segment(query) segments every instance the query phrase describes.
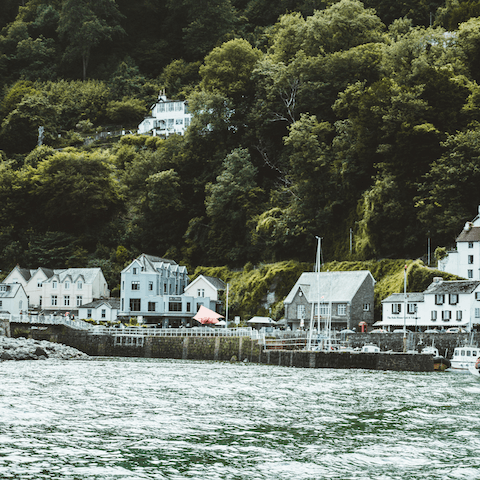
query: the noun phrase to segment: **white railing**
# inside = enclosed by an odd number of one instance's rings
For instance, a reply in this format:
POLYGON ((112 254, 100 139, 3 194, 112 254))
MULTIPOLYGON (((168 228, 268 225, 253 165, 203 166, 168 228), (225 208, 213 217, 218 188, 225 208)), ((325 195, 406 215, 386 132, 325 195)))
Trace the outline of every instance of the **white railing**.
POLYGON ((160 328, 138 327, 131 327, 123 328, 95 326, 89 330, 89 334, 94 335, 106 335, 126 337, 130 336, 135 337, 145 337, 149 336, 166 337, 199 337, 252 337, 252 331, 255 332, 251 327, 243 328, 212 328, 204 327, 182 328, 160 328))
POLYGON ((45 315, 6 315, 11 323, 19 323, 35 325, 65 325, 75 329, 82 330, 89 330, 93 327, 86 322, 82 320, 73 320, 68 317, 63 316, 45 315))

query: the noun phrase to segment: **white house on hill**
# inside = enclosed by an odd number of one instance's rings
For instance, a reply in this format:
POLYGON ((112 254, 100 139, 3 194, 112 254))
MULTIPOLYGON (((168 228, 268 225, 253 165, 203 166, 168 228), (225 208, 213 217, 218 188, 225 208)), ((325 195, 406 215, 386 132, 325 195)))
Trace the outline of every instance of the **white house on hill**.
POLYGON ((151 115, 147 117, 138 125, 138 134, 145 134, 149 133, 160 136, 167 136, 173 134, 183 135, 186 129, 190 124, 192 116, 189 111, 187 101, 168 100, 163 90, 160 94, 156 103, 151 108, 151 115))
POLYGON ((185 287, 185 295, 195 297, 210 298, 210 304, 205 306, 218 313, 218 308, 222 303, 219 298, 220 292, 224 291, 226 287, 225 283, 220 279, 213 277, 204 275, 200 275, 185 287))
POLYGON ((467 279, 476 280, 480 280, 480 205, 479 212, 472 222, 466 222, 464 228, 456 240, 456 250, 448 251, 448 255, 443 259, 438 262, 438 269, 467 279))

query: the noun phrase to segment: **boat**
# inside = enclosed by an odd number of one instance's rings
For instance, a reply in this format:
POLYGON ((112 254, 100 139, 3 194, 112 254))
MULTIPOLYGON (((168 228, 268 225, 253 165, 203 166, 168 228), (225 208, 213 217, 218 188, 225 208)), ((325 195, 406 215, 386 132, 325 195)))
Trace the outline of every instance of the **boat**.
POLYGON ((377 345, 371 344, 367 344, 362 347, 361 352, 366 353, 380 353, 380 349, 377 345))
POLYGON ((439 354, 438 349, 432 345, 433 346, 428 346, 424 348, 421 353, 424 354, 428 354, 433 356, 434 364, 434 371, 445 371, 446 369, 451 367, 451 362, 447 359, 439 354))
POLYGON ((474 365, 469 365, 469 367, 468 369, 471 374, 475 376, 480 377, 480 370, 474 365))
POLYGON ((471 366, 475 368, 475 365, 480 355, 480 349, 475 345, 470 344, 455 348, 451 362, 450 371, 469 371, 469 367, 471 366))

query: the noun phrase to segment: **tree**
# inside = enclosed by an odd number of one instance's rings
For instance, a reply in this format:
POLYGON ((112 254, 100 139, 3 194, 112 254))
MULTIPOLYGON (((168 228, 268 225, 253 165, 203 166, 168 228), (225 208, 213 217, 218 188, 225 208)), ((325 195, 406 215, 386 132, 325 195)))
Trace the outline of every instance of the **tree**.
POLYGON ((92 49, 97 46, 103 41, 111 41, 114 36, 121 35, 125 33, 123 29, 119 24, 121 15, 114 0, 64 0, 59 20, 58 31, 60 38, 67 41, 67 46, 64 57, 73 60, 79 58, 82 60, 82 77, 85 81, 87 77, 87 71, 92 49))
POLYGON ((200 75, 202 79, 199 86, 210 92, 217 92, 235 100, 246 97, 251 96, 253 92, 252 72, 257 62, 262 56, 261 52, 257 49, 253 48, 246 40, 240 39, 236 39, 225 43, 220 47, 214 48, 205 58, 204 64, 200 68, 200 75))

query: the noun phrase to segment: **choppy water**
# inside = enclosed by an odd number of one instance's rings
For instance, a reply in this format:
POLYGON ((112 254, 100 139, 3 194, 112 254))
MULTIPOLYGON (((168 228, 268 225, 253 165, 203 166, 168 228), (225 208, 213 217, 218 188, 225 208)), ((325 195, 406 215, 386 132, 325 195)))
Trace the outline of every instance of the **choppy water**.
POLYGON ((163 360, 97 358, 90 361, 0 362, 0 479, 60 479, 64 480, 103 479, 370 479, 480 479, 480 382, 472 375, 447 373, 422 374, 350 370, 297 369, 262 365, 163 360))

